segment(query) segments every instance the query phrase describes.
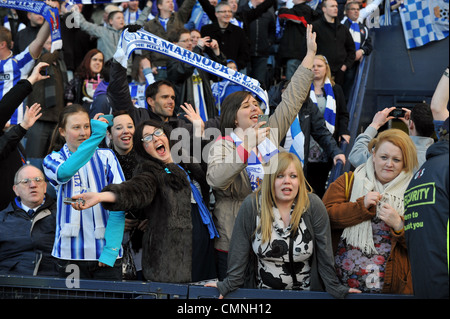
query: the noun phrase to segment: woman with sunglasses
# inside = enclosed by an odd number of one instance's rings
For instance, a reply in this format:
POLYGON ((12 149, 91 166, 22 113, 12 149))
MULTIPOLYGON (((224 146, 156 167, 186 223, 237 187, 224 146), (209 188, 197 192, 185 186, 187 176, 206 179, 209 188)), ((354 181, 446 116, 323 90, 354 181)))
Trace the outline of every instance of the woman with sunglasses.
POLYGON ((110 185, 98 193, 87 193, 81 194, 73 198, 82 198, 86 203, 73 204, 74 208, 85 209, 101 202, 105 209, 136 210, 142 210, 148 220, 147 229, 144 234, 143 245, 142 270, 146 280, 161 282, 173 282, 184 283, 216 278, 213 247, 213 239, 218 236, 208 208, 209 198, 209 187, 206 181, 205 174, 200 165, 192 162, 189 158, 183 158, 179 163, 175 163, 171 155, 170 128, 159 121, 148 120, 141 123, 136 129, 133 139, 135 151, 138 157, 138 164, 131 179, 120 184, 110 185))

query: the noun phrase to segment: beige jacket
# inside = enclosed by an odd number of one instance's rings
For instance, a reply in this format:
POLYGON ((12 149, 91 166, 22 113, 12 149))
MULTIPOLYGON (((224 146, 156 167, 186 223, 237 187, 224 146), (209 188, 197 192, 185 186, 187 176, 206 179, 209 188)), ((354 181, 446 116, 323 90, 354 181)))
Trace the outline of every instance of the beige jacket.
MULTIPOLYGON (((236 216, 243 201, 252 191, 248 175, 245 169, 247 165, 240 156, 240 151, 231 140, 224 139, 218 139, 211 147, 208 160, 207 176, 206 177, 208 183, 212 188, 214 192, 216 202, 213 214, 215 224, 220 236, 215 242, 215 248, 224 251, 228 251, 230 241, 236 216)), ((271 129, 269 137, 274 144, 278 146, 280 142, 284 137, 299 111, 303 103, 308 96, 313 76, 312 71, 300 66, 293 76, 290 83, 282 95, 282 99, 274 113, 269 119, 269 125, 271 129)))

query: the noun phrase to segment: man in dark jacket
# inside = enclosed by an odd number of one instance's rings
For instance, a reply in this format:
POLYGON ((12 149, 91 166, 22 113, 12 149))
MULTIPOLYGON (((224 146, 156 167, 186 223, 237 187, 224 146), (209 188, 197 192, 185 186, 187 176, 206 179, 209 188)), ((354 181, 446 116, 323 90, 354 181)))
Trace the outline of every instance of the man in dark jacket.
POLYGON ((203 26, 201 30, 201 36, 204 37, 208 36, 215 40, 219 43, 219 47, 226 57, 235 61, 238 67, 238 71, 244 69, 249 61, 250 53, 249 55, 250 50, 248 38, 244 30, 230 23, 233 14, 232 13, 230 5, 225 1, 218 4, 215 9, 217 20, 211 24, 203 26))
POLYGON ((239 8, 236 15, 245 17, 244 24, 247 35, 250 41, 250 62, 248 65, 248 74, 259 81, 264 88, 268 88, 267 75, 267 63, 271 48, 275 41, 275 15, 273 7, 273 0, 249 0, 247 5, 239 8), (261 6, 262 13, 256 9, 261 6), (240 9, 244 13, 240 14, 240 9))
POLYGON ((323 17, 314 22, 313 23, 313 30, 317 35, 316 41, 317 43, 317 54, 324 55, 327 59, 330 66, 332 75, 335 77, 335 82, 342 86, 344 81, 344 73, 353 65, 355 58, 355 45, 352 37, 348 29, 338 21, 338 5, 336 0, 324 0, 322 5, 323 17))
POLYGON ((341 22, 349 29, 355 44, 355 60, 353 65, 345 73, 344 85, 343 88, 346 100, 348 100, 358 69, 360 63, 364 57, 370 55, 373 49, 372 43, 368 28, 362 23, 358 22, 359 17, 360 7, 357 2, 348 2, 345 6, 345 17, 341 22))
POLYGON ((56 259, 51 256, 56 228, 56 204, 52 198, 46 195, 47 184, 41 170, 31 165, 24 165, 16 172, 13 190, 17 196, 6 209, 0 212, 0 273, 23 275, 43 275, 54 276, 58 274, 56 267, 56 259))
POLYGON ((410 262, 414 294, 418 299, 430 298, 434 299, 441 298, 449 299, 449 283, 448 270, 449 253, 448 249, 449 221, 449 118, 446 119, 440 133, 440 140, 427 149, 427 160, 412 178, 404 197, 405 211, 404 215, 405 223, 405 236, 410 262))
POLYGON ((283 34, 280 40, 279 58, 281 59, 283 64, 286 63, 286 79, 289 80, 292 76, 300 64, 306 53, 306 26, 319 18, 319 13, 313 9, 306 3, 311 0, 293 0, 294 6, 291 8, 283 7, 278 10, 278 18, 283 29, 283 34))

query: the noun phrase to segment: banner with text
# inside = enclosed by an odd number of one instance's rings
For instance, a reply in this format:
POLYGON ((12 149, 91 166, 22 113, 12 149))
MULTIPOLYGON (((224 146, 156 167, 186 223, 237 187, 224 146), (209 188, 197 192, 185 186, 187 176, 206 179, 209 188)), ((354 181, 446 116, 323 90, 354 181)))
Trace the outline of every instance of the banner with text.
POLYGON ((45 20, 49 23, 50 27, 52 43, 51 52, 62 48, 62 43, 60 27, 60 23, 59 12, 57 8, 53 8, 45 3, 41 1, 37 1, 5 0, 0 0, 0 7, 2 7, 19 10, 36 13, 43 16, 45 20))
POLYGON ((156 36, 142 29, 135 32, 129 32, 126 28, 122 33, 118 44, 116 53, 113 57, 125 67, 129 57, 134 50, 148 50, 163 54, 184 62, 203 70, 240 85, 256 95, 265 105, 268 110, 268 96, 266 91, 261 88, 259 82, 255 79, 241 73, 193 52, 180 47, 170 42, 156 36))

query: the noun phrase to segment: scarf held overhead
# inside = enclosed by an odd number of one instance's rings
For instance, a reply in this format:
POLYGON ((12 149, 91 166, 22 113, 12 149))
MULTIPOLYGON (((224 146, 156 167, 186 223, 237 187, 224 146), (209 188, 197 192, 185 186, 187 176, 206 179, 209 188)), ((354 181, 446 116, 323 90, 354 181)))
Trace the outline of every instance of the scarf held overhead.
POLYGON ((53 8, 41 1, 37 1, 9 0, 2 0, 0 3, 0 7, 2 7, 30 12, 43 16, 44 18, 49 24, 51 32, 51 37, 52 43, 51 48, 51 52, 62 48, 62 41, 61 36, 60 23, 59 12, 57 8, 53 8))
POLYGON ((240 85, 256 95, 265 105, 268 110, 268 96, 266 91, 261 88, 258 81, 248 76, 233 70, 221 64, 193 52, 180 47, 170 42, 156 36, 142 29, 132 33, 125 29, 121 35, 114 58, 126 69, 127 63, 129 57, 134 50, 139 49, 154 51, 158 53, 163 54, 189 64, 205 71, 231 81, 240 85))

